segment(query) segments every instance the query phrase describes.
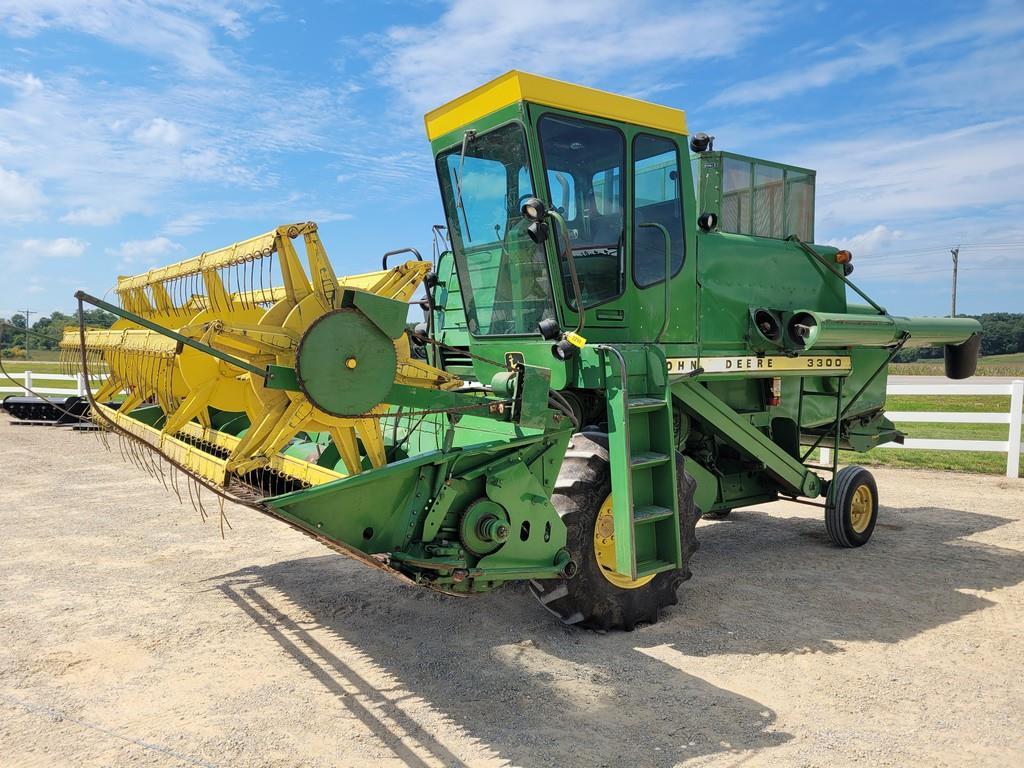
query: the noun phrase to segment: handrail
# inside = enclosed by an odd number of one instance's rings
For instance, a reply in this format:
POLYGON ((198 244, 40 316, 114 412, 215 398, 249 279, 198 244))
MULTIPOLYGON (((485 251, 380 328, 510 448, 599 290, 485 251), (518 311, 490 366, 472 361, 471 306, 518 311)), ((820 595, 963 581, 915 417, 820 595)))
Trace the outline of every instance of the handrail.
POLYGON ((424 261, 423 257, 417 249, 412 247, 406 247, 389 251, 384 254, 382 260, 382 268, 388 270, 387 261, 390 256, 397 255, 403 253, 412 253, 418 261, 424 261))
MULTIPOLYGON (((599 351, 612 353, 617 360, 621 382, 620 388, 624 411, 624 417, 621 425, 615 425, 622 430, 623 438, 620 444, 625 446, 625 466, 626 498, 629 506, 630 546, 630 576, 632 580, 637 580, 636 544, 635 537, 633 533, 635 525, 633 495, 633 486, 630 451, 629 408, 628 374, 626 361, 620 350, 613 346, 604 344, 596 344, 593 348, 599 351)), ((611 441, 609 441, 609 461, 611 461, 611 441)))
POLYGON ((664 291, 664 310, 662 327, 654 341, 659 344, 668 326, 671 308, 671 237, 667 228, 659 222, 647 222, 639 224, 640 227, 655 227, 659 229, 663 235, 665 248, 664 291))

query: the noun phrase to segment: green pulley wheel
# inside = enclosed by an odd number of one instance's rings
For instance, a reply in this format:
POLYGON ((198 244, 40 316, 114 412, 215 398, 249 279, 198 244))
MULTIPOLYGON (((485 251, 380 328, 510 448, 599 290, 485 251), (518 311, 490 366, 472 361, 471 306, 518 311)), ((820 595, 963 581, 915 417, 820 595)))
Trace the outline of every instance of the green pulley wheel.
POLYGON ((342 417, 364 414, 386 399, 393 385, 397 367, 397 359, 393 341, 359 311, 353 308, 341 308, 325 314, 314 322, 302 337, 296 352, 295 370, 300 389, 314 406, 330 415, 342 417))
POLYGON ((511 528, 508 515, 504 507, 484 497, 469 505, 463 514, 459 524, 459 538, 466 550, 475 555, 482 556, 495 552, 507 541, 511 528))

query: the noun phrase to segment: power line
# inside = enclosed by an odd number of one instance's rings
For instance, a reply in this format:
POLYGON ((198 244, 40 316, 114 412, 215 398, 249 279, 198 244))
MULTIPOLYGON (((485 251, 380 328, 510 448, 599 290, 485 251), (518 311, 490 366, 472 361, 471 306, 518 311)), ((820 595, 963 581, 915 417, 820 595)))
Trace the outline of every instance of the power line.
POLYGON ((36 314, 36 312, 28 309, 21 311, 25 318, 25 359, 27 360, 31 359, 30 354, 30 337, 29 333, 30 325, 30 318, 31 314, 36 314))
MULTIPOLYGON (((884 259, 894 256, 910 256, 934 254, 947 251, 948 245, 937 245, 935 246, 922 246, 918 248, 891 251, 873 252, 858 256, 858 261, 866 261, 884 259)), ((1008 250, 1020 248, 1024 248, 1024 242, 982 242, 978 243, 961 243, 957 246, 962 250, 969 248, 973 250, 981 249, 990 250, 1008 250)))
MULTIPOLYGON (((867 275, 868 279, 908 276, 920 274, 928 274, 945 273, 947 268, 927 269, 917 269, 908 267, 899 269, 895 271, 879 272, 873 272, 867 275)), ((990 271, 994 270, 1005 271, 1015 271, 1024 270, 1024 266, 1009 266, 1005 267, 995 266, 987 267, 971 267, 959 268, 959 272, 970 271, 990 271)))
POLYGON ((956 303, 957 281, 957 273, 960 248, 956 247, 949 250, 952 257, 953 270, 952 273, 952 292, 951 317, 956 317, 956 303))
POLYGON ((981 243, 962 243, 961 247, 982 248, 997 247, 995 248, 1020 247, 1024 247, 1024 242, 1011 242, 1007 243, 989 242, 985 242, 981 243))

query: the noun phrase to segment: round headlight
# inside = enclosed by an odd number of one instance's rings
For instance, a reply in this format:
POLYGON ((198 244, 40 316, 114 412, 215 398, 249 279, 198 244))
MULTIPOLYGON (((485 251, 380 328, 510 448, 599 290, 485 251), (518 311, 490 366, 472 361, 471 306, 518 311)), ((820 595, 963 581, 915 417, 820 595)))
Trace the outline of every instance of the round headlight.
POLYGON ((531 197, 524 201, 521 211, 524 217, 531 221, 536 222, 543 220, 546 214, 546 207, 542 201, 535 197, 531 197))

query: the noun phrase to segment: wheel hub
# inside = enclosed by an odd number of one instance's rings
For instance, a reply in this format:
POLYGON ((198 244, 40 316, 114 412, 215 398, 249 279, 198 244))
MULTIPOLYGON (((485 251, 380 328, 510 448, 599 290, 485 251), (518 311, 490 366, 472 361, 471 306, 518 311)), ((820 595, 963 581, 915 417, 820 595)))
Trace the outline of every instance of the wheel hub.
POLYGON ((871 520, 873 509, 873 495, 869 486, 865 484, 858 486, 853 495, 851 501, 850 513, 851 517, 851 526, 856 533, 863 533, 867 528, 871 520))
POLYGON ((604 578, 617 587, 624 589, 634 589, 644 586, 654 578, 654 574, 634 580, 615 571, 616 563, 614 529, 614 519, 612 509, 612 497, 610 493, 600 508, 594 527, 594 548, 595 558, 604 578))

